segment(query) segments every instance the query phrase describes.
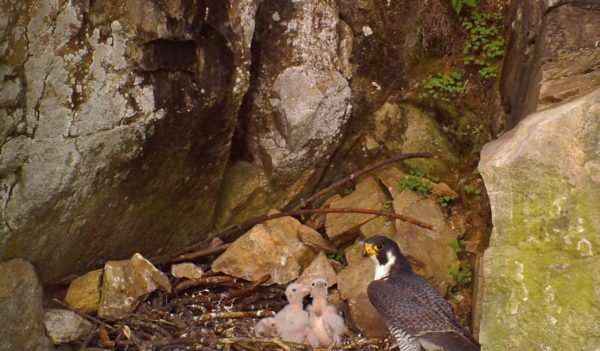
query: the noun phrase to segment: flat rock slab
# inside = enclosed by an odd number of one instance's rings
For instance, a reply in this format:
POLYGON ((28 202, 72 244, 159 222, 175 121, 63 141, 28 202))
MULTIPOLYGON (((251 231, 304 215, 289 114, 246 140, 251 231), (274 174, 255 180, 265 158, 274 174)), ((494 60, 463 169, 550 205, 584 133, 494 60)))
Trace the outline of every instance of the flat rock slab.
POLYGON ((32 265, 23 259, 16 259, 0 263, 0 351, 29 350, 43 351, 52 349, 51 344, 44 331, 44 311, 42 305, 42 288, 32 265))
POLYGON ((394 208, 397 213, 404 214, 425 222, 434 226, 436 230, 429 230, 398 220, 396 222, 396 234, 392 237, 399 245, 402 251, 409 259, 415 271, 429 280, 442 294, 446 293, 448 287, 454 284, 453 278, 449 272, 449 267, 459 265, 460 263, 450 243, 456 240, 457 236, 446 222, 443 214, 438 204, 432 198, 424 197, 411 190, 403 190, 394 200, 394 208))
POLYGON ((134 254, 130 260, 116 261, 110 261, 105 264, 98 315, 103 318, 110 319, 121 319, 126 317, 133 311, 144 296, 159 288, 169 292, 171 291, 171 286, 167 277, 142 256, 139 254, 134 254))
MULTIPOLYGON (((385 197, 374 178, 368 177, 358 184, 354 192, 341 198, 331 201, 330 208, 363 208, 368 209, 381 210, 385 197)), ((356 213, 346 214, 339 214, 333 213, 326 216, 326 231, 328 238, 333 239, 347 233, 358 229, 363 224, 377 216, 370 214, 360 214, 356 213)))

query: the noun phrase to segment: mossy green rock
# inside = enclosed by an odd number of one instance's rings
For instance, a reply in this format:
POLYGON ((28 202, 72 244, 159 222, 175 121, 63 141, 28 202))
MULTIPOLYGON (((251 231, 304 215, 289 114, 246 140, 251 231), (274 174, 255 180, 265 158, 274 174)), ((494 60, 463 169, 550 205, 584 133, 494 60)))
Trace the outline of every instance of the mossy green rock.
POLYGON ((600 212, 598 208, 600 197, 600 89, 581 98, 529 116, 511 131, 483 148, 479 167, 490 198, 494 228, 490 244, 484 256, 484 287, 480 341, 485 351, 524 350, 598 350, 600 343, 600 268, 600 212))

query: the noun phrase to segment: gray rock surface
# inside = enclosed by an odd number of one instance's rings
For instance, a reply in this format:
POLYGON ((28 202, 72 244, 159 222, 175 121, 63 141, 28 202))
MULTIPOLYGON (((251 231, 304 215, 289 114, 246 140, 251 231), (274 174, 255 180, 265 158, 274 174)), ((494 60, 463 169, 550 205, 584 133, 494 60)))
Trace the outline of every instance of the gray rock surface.
POLYGON ((583 0, 549 1, 526 0, 513 2, 509 15, 512 19, 509 35, 501 87, 503 103, 511 113, 506 127, 512 128, 530 113, 546 108, 555 103, 571 99, 591 91, 600 84, 600 48, 597 41, 597 34, 600 30, 600 5, 597 1, 583 0))
POLYGON ((51 344, 44 332, 44 311, 42 305, 42 288, 32 265, 20 258, 0 263, 0 350, 4 351, 25 350, 34 350, 39 351, 52 350, 51 344))
POLYGON ((25 256, 40 270, 42 280, 46 281, 96 268, 107 258, 126 258, 136 251, 154 254, 184 246, 196 238, 192 235, 211 228, 217 192, 227 160, 238 110, 249 83, 250 46, 254 30, 255 1, 208 1, 187 5, 179 0, 161 5, 137 0, 109 3, 69 2, 54 0, 40 2, 11 0, 4 3, 11 21, 2 24, 0 54, 0 230, 2 239, 0 259, 25 256))
POLYGON ((483 148, 479 167, 489 195, 494 227, 490 243, 483 260, 483 294, 480 340, 484 349, 489 351, 542 349, 549 350, 595 350, 600 344, 600 330, 597 325, 600 314, 600 262, 597 249, 600 245, 600 213, 597 208, 600 195, 600 90, 596 90, 580 98, 531 115, 521 121, 517 127, 483 148))
MULTIPOLYGON (((334 150, 340 142, 345 125, 350 115, 350 102, 351 92, 344 74, 348 75, 350 71, 348 64, 348 50, 351 34, 339 21, 338 7, 335 1, 321 1, 313 0, 286 2, 267 0, 262 3, 257 19, 256 40, 260 43, 257 75, 253 81, 248 102, 240 128, 241 142, 247 150, 247 157, 260 167, 268 183, 269 200, 272 206, 277 208, 289 202, 300 194, 305 193, 317 182, 334 150)), ((245 206, 253 209, 264 197, 251 196, 245 206)), ((245 187, 242 182, 238 187, 245 187)), ((247 212, 238 208, 241 213, 247 212)))
POLYGON ((73 311, 61 309, 50 309, 45 311, 45 318, 44 320, 46 332, 51 341, 55 344, 67 343, 77 339, 92 329, 93 325, 88 321, 73 311))

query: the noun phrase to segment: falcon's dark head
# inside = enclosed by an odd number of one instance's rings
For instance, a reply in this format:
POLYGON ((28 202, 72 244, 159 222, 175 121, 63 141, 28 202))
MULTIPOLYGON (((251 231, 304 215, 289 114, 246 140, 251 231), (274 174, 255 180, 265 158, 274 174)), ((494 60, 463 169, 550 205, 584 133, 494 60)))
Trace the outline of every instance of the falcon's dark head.
POLYGON ((376 280, 388 277, 390 273, 406 271, 413 271, 408 260, 401 252, 395 241, 383 236, 375 236, 368 239, 364 243, 364 247, 363 256, 369 256, 376 264, 375 280, 376 280))

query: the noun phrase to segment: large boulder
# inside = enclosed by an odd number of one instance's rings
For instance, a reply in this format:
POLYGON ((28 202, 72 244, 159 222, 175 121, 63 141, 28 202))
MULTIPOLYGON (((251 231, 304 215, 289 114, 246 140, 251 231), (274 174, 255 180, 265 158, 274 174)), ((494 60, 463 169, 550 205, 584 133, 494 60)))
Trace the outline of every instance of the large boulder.
POLYGON ((600 213, 598 209, 600 196, 600 90, 596 90, 582 97, 529 116, 514 129, 484 147, 479 167, 489 195, 494 227, 489 247, 484 256, 484 285, 480 339, 485 350, 595 350, 600 344, 600 329, 598 323, 600 312, 600 258, 597 253, 600 242, 600 213))
POLYGON ((10 0, 3 5, 10 20, 1 26, 0 95, 0 232, 3 239, 0 249, 0 259, 24 256, 37 266, 44 282, 95 268, 108 258, 125 258, 137 250, 149 255, 183 246, 211 227, 217 194, 230 150, 230 143, 242 99, 249 85, 250 47, 254 30, 254 13, 259 3, 253 1, 153 2, 134 0, 106 3, 10 0))
POLYGON ((10 261, 0 263, 0 350, 4 351, 21 350, 34 350, 38 351, 51 350, 52 346, 44 331, 44 311, 42 305, 42 288, 32 265, 21 259, 15 259, 10 261))
POLYGON ((511 113, 506 126, 512 128, 528 114, 546 108, 552 104, 573 98, 592 90, 600 84, 600 47, 598 43, 598 34, 600 30, 600 4, 596 1, 588 0, 543 1, 533 0, 512 1, 510 13, 511 22, 501 82, 502 101, 505 109, 511 113))
MULTIPOLYGON (((339 18, 337 2, 332 0, 322 1, 315 0, 291 1, 266 0, 262 3, 258 14, 255 40, 257 44, 256 71, 242 115, 236 147, 246 151, 239 156, 252 162, 268 182, 267 187, 247 187, 245 179, 235 176, 240 167, 231 167, 234 176, 227 183, 226 193, 252 192, 241 208, 236 202, 232 222, 244 219, 244 215, 263 203, 267 199, 272 207, 280 208, 301 194, 309 192, 319 179, 333 153, 341 141, 342 133, 350 114, 350 103, 351 91, 347 80, 342 73, 348 71, 348 62, 341 59, 345 51, 342 44, 351 41, 344 37, 339 18)), ((259 177, 253 174, 253 183, 259 177)))

